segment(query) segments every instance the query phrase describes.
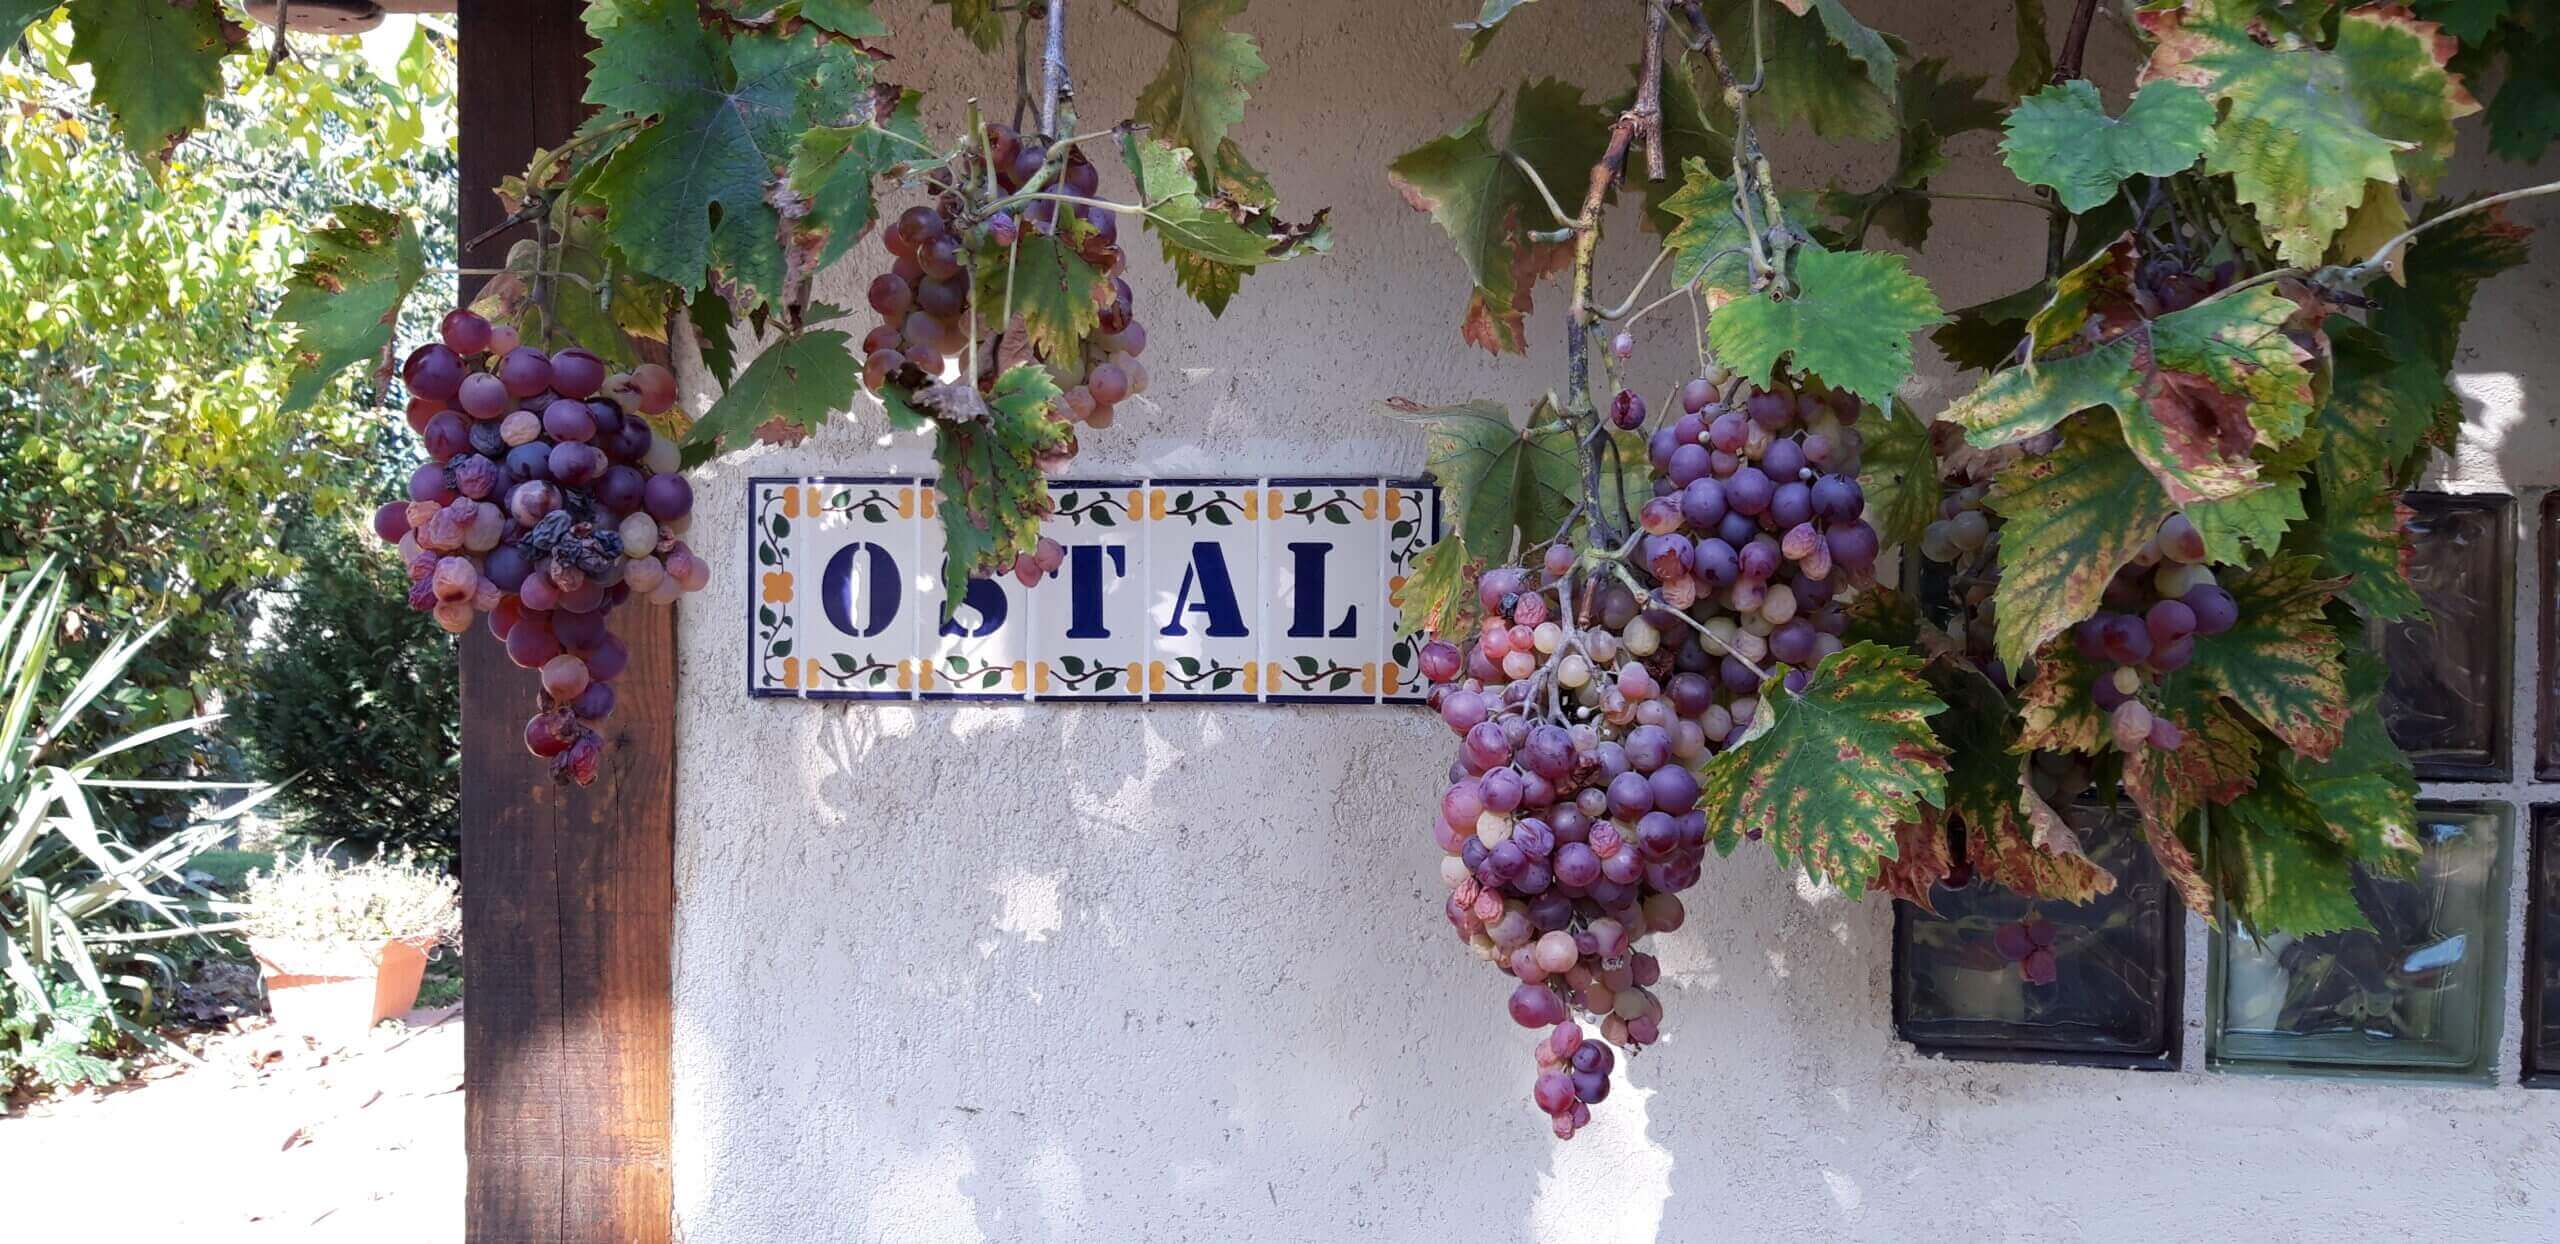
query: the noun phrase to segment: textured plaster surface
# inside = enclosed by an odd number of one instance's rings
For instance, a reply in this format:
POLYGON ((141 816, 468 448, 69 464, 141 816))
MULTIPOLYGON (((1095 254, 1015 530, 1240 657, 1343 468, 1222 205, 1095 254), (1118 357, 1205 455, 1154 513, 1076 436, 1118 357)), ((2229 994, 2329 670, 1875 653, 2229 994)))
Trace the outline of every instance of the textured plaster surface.
MULTIPOLYGON (((1530 1044, 1503 1014, 1504 981, 1449 938, 1425 824, 1452 741, 1426 712, 1393 708, 828 706, 747 700, 742 685, 745 570, 726 561, 681 616, 675 1162, 684 1240, 1033 1241, 1964 1239, 2388 1238, 2526 1240, 2560 1236, 2560 1093, 2250 1079, 2202 1072, 2203 928, 2191 928, 2186 1071, 2155 1074, 1943 1062, 1916 1056, 1889 1033, 1889 911, 1810 887, 1755 850, 1711 868, 1682 931, 1661 940, 1669 1023, 1581 1139, 1558 1144, 1528 1102, 1530 1044)), ((1132 248, 1156 387, 1084 447, 1079 473, 1362 472, 1419 468, 1420 440, 1372 414, 1379 398, 1530 400, 1562 374, 1545 290, 1532 359, 1490 359, 1454 339, 1464 282, 1441 235, 1385 184, 1385 161, 1538 72, 1609 86, 1635 54, 1619 20, 1534 9, 1468 70, 1448 29, 1473 3, 1312 0, 1248 11, 1273 68, 1238 135, 1299 208, 1334 207, 1337 253, 1255 276, 1222 321, 1181 300, 1148 243, 1132 248)), ((2553 261, 2494 286, 2474 321, 2463 383, 2480 428, 2444 475, 2447 487, 2520 489, 2560 482, 2553 261)), ((929 456, 861 411, 798 448, 760 450, 710 469, 699 489, 698 542, 734 559, 748 474, 924 468, 929 456)), ((2042 217, 2008 205, 1942 202, 1926 272, 1950 307, 2006 291, 2041 261, 2042 217)), ((2012 45, 2007 5, 1929 0, 1861 7, 1921 50, 1997 77, 2012 45)), ((899 6, 898 77, 925 85, 946 125, 970 92, 1005 100, 1008 67, 967 53, 922 5, 899 6)), ((1086 117, 1119 117, 1161 56, 1161 41, 1092 3, 1075 30, 1086 117)), ((1832 153, 1800 137, 1777 145, 1780 169, 1803 184, 1877 176, 1881 152, 1832 153)), ((1686 315, 1649 321, 1637 361, 1658 393, 1692 353, 1686 315)), ((1989 136, 1974 135, 1941 188, 2010 193, 1989 136)), ((859 307, 871 248, 820 292, 859 307)), ((1604 260, 1620 288, 1643 254, 1622 235, 1604 260)), ((1951 395, 1939 368, 1909 390, 1924 410, 1951 395)), ((2130 44, 2107 28, 2095 55, 2121 67, 2130 44)), ((2492 166, 2460 181, 2517 183, 2525 171, 2492 166)), ((2518 1058, 2509 1014, 2502 1078, 2518 1058)))

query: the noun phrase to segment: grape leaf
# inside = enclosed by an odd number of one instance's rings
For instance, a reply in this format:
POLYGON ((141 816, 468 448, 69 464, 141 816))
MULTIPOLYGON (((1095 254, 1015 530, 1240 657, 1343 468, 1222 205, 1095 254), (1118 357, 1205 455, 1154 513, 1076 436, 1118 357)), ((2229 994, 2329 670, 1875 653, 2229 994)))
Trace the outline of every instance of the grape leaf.
POLYGON ((2044 0, 2015 0, 2014 8, 2017 51, 2004 80, 2008 95, 2013 99, 2023 97, 2047 84, 2052 76, 2054 67, 2047 29, 2044 0))
POLYGON ((50 16, 64 4, 66 0, 0 0, 0 55, 5 55, 15 48, 25 31, 37 22, 50 16))
POLYGON ((1888 404, 1911 369, 1912 334, 1941 322, 1942 308, 1924 280, 1910 272, 1903 256, 1882 252, 1827 252, 1807 249, 1796 255, 1793 296, 1782 299, 1763 293, 1734 300, 1712 314, 1707 328, 1718 361, 1757 384, 1769 384, 1782 358, 1798 373, 1811 373, 1876 405, 1888 404))
POLYGON ((1966 431, 1967 442, 1980 449, 2013 444, 2045 432, 2079 411, 2102 406, 2118 412, 2138 405, 2133 364, 2142 345, 2138 334, 2129 334, 2079 354, 2049 358, 1995 372, 1971 393, 1950 404, 1942 417, 1966 431))
POLYGON ((336 207, 333 223, 314 232, 306 256, 295 265, 275 317, 301 327, 292 350, 293 368, 280 409, 287 413, 306 409, 350 364, 371 361, 377 374, 386 374, 391 364, 394 328, 402 305, 424 275, 424 258, 420 233, 407 216, 385 209, 353 204, 336 207))
POLYGON ((1456 23, 1454 28, 1470 33, 1461 51, 1461 63, 1471 63, 1483 53, 1499 30, 1502 23, 1520 7, 1536 0, 1482 0, 1480 11, 1475 20, 1456 23))
POLYGON ((1936 810, 1923 805, 1915 818, 1895 825, 1896 851, 1879 863, 1874 888, 1879 892, 1904 901, 1936 915, 1932 893, 1937 884, 1946 878, 1953 864, 1949 849, 1949 830, 1936 810))
POLYGON ((1916 546, 1926 525, 1936 518, 1941 493, 1934 458, 1928 450, 1928 433, 1919 415, 1897 396, 1885 411, 1861 421, 1859 430, 1863 437, 1857 479, 1866 501, 1865 516, 1885 546, 1916 546))
POLYGON ((2055 351, 2080 338, 2093 318, 2101 323, 2101 336, 2113 337, 2145 313, 2134 296, 2133 289, 2139 259, 2137 239, 2130 232, 2116 236, 2065 272, 2053 284, 2050 300, 2031 314, 2026 322, 2037 355, 2055 351))
POLYGON ((1418 553, 1390 603, 1398 610, 1399 626, 1395 638, 1400 641, 1422 631, 1453 635, 1462 634, 1476 623, 1477 611, 1470 561, 1463 537, 1453 531, 1418 553))
POLYGON ((2314 761, 2327 760, 2341 744, 2349 710, 2339 635, 2324 622, 2323 611, 2344 581, 2317 577, 2318 562, 2308 556, 2283 556, 2234 577, 2224 584, 2239 606, 2239 621, 2225 634, 2197 637, 2195 660, 2185 673, 2222 693, 2293 750, 2314 761))
POLYGON ((2351 94, 2371 130, 2399 145, 2394 158, 2409 189, 2421 196, 2434 192, 2456 144, 2455 121, 2483 110, 2460 76, 2449 71, 2446 64, 2459 50, 2458 42, 2430 22, 2419 20, 2405 8, 2386 4, 2364 4, 2341 13, 2331 54, 2344 65, 2351 94))
POLYGON ((1925 193, 1933 177, 1947 169, 1946 141, 1959 135, 1999 127, 2002 114, 1999 104, 1981 94, 1988 80, 1982 75, 1951 72, 1943 58, 1929 57, 1913 63, 1902 86, 1903 107, 1895 166, 1880 183, 1865 192, 1853 193, 1834 188, 1821 195, 1822 209, 1848 223, 1840 233, 1844 247, 1862 246, 1871 227, 1881 225, 1892 240, 1916 250, 1924 245, 1933 221, 1930 200, 1925 193))
POLYGON ((2108 118, 2096 87, 2085 79, 2074 79, 2028 96, 2009 114, 2001 147, 2007 165, 2026 183, 2054 188, 2062 204, 2076 215, 2116 195, 2120 183, 2134 175, 2165 177, 2185 170, 2206 150, 2215 116, 2215 105, 2192 87, 2169 81, 2154 81, 2140 88, 2121 118, 2108 118))
POLYGON ((1494 353, 1525 352, 1525 320, 1533 284, 1571 260, 1570 244, 1532 241, 1529 232, 1554 227, 1553 212, 1510 157, 1516 151, 1550 188, 1569 188, 1587 178, 1587 170, 1605 144, 1606 120, 1584 102, 1578 89, 1551 78, 1524 85, 1513 110, 1507 146, 1497 147, 1488 136, 1492 107, 1457 129, 1398 157, 1389 167, 1390 179, 1414 209, 1428 212, 1454 242, 1475 289, 1461 330, 1465 339, 1494 353))
POLYGON ((2015 670, 2061 631, 2094 613, 2108 581, 2155 533, 2171 512, 2167 499, 2140 460, 2127 450, 2115 426, 2093 418, 2064 423, 2061 443, 2052 453, 2021 459, 1999 472, 1987 502, 2004 517, 1999 554, 2001 577, 1995 592, 1995 644, 2000 660, 2015 670))
POLYGON ((2379 703, 2387 670, 2372 654, 2359 648, 2348 651, 2345 661, 2348 713, 2345 735, 2338 749, 2324 762, 2281 751, 2275 761, 2318 810, 2317 824, 2368 868, 2383 875, 2412 876, 2422 847, 2416 831, 2418 786, 2410 760, 2390 737, 2379 703))
POLYGON ((1133 115, 1151 128, 1157 140, 1196 152, 1213 185, 1228 131, 1242 120, 1250 87, 1269 71, 1252 36, 1226 30, 1226 22, 1242 13, 1250 0, 1179 0, 1172 48, 1159 75, 1140 92, 1133 115))
POLYGON ((2125 758, 2121 783, 2126 795, 2142 814, 2145 834, 2171 883, 2191 909, 2212 919, 2211 892, 2184 837, 2196 812, 2209 804, 2227 803, 2252 788, 2260 768, 2259 739, 2247 723, 2199 681, 2183 671, 2162 678, 2150 701, 2154 715, 2174 722, 2184 735, 2179 748, 2167 751, 2143 745, 2125 758))
POLYGON ((2077 902, 2114 890, 2117 878, 2076 849, 2064 848, 2059 840, 2069 838, 2068 826, 2027 784, 2028 757, 2018 752, 2017 722, 2005 697, 1978 671, 1968 666, 1940 673, 1931 680, 1951 709, 1933 722, 1952 759, 1946 782, 1946 814, 1964 827, 1967 860, 1979 874, 2017 893, 2077 902))
POLYGON ((2418 14, 2439 24, 2447 32, 2466 44, 2481 42, 2494 26, 2507 16, 2513 0, 2413 0, 2412 6, 2418 14))
POLYGON ((612 243, 638 269, 690 292, 704 287, 707 270, 731 287, 733 301, 763 302, 785 293, 786 224, 773 201, 804 132, 871 86, 871 59, 850 44, 808 27, 792 32, 704 27, 694 4, 678 0, 622 0, 621 21, 601 32, 586 96, 590 104, 653 121, 613 153, 595 177, 591 191, 606 203, 612 243))
POLYGON ((2229 175, 2284 260, 2316 265, 2370 181, 2428 183, 2442 168, 2453 118, 2477 109, 2426 38, 2374 5, 2342 15, 2337 54, 2285 34, 2263 43, 2253 35, 2260 7, 2252 0, 2191 0, 2180 6, 2141 10, 2135 20, 2158 41, 2139 81, 2173 80, 2195 86, 2224 106, 2205 164, 2209 172, 2229 175))
POLYGON ((2040 282, 2015 292, 1951 312, 1947 323, 1933 332, 1931 339, 1948 361, 1961 370, 1987 370, 2018 361, 2022 345, 2027 341, 2029 318, 2051 300, 2052 284, 2040 282))
MULTIPOLYGON (((807 431, 817 431, 860 385, 859 363, 852 351, 853 339, 843 330, 805 328, 778 338, 758 353, 695 424, 685 438, 685 459, 688 466, 750 443, 758 427, 775 418, 807 431)), ((806 322, 814 324, 844 316, 843 310, 821 304, 810 307, 806 322)))
POLYGON ((2555 137, 2560 137, 2560 84, 2546 67, 2560 63, 2560 32, 2545 30, 2533 34, 2511 26, 2505 57, 2506 76, 2485 111, 2490 151, 2503 159, 2523 164, 2539 163, 2555 137))
POLYGON ((873 11, 873 0, 800 0, 799 17, 831 32, 849 38, 875 38, 889 35, 889 29, 873 11))
POLYGON ((2403 565, 2409 554, 2397 484, 2398 464, 2418 446, 2444 389, 2442 376, 2424 359, 2394 355, 2383 336, 2340 315, 2329 320, 2333 367, 2330 394, 2321 411, 2317 479, 2321 508, 2316 546, 2333 570, 2352 577, 2344 594, 2369 616, 2388 620, 2416 615, 2422 608, 2403 565))
POLYGON ((930 149, 925 145, 918 92, 883 86, 872 91, 872 115, 858 125, 818 125, 803 132, 795 144, 788 173, 789 190, 807 200, 808 214, 795 225, 801 247, 818 238, 812 270, 825 269, 846 254, 872 226, 875 211, 874 178, 891 174, 930 149))
POLYGON ((1737 742, 1699 764, 1701 808, 1726 854, 1745 835, 1758 830, 1783 862, 1828 882, 1854 898, 1862 895, 1882 860, 1894 856, 1893 826, 1917 818, 1921 804, 1944 807, 1947 751, 1931 731, 1928 719, 1946 708, 1920 676, 1921 662, 1908 652, 1863 642, 1826 657, 1813 670, 1801 693, 1788 693, 1775 673, 1760 687, 1761 712, 1737 742))
POLYGON ((736 352, 732 338, 733 324, 731 310, 726 300, 713 291, 698 292, 687 304, 687 313, 695 331, 696 344, 705 367, 724 388, 733 383, 737 374, 736 352))
POLYGON ((93 97, 114 119, 118 131, 134 151, 154 166, 166 160, 176 145, 204 120, 209 102, 225 91, 222 61, 246 40, 246 31, 231 21, 217 0, 83 0, 71 8, 73 32, 71 60, 90 66, 94 78, 93 97))
POLYGON ((529 237, 511 245, 502 271, 478 288, 470 307, 494 322, 513 324, 527 343, 556 348, 572 341, 584 346, 618 367, 629 367, 642 360, 631 339, 666 341, 671 317, 684 299, 670 284, 632 271, 605 243, 603 224, 594 211, 594 201, 564 194, 552 212, 550 245, 529 237))
POLYGON ((1070 434, 1068 424, 1052 412, 1061 392, 1039 363, 1021 363, 1000 374, 986 400, 989 414, 983 420, 938 420, 941 510, 945 539, 945 618, 966 596, 968 579, 1006 571, 1020 553, 1037 543, 1040 523, 1053 508, 1038 458, 1064 444, 1070 434))
POLYGON ((1003 13, 996 0, 932 0, 935 5, 949 8, 948 17, 954 29, 965 35, 980 52, 994 52, 1001 44, 1004 36, 1003 13))
POLYGON ((2353 896, 2349 858, 2345 850, 2309 828, 2318 824, 2319 810, 2298 787, 2279 775, 2227 804, 2208 811, 2208 857, 2223 900, 2234 918, 2261 937, 2273 933, 2312 934, 2372 927, 2353 896))
POLYGON ((1692 159, 1682 162, 1682 187, 1662 201, 1662 209, 1676 220, 1665 239, 1665 247, 1673 252, 1670 283, 1677 288, 1695 283, 1711 310, 1751 292, 1750 232, 1737 212, 1733 180, 1712 174, 1704 160, 1692 159))
POLYGON ((1761 76, 1761 89, 1751 97, 1751 111, 1760 126, 1806 124, 1825 137, 1880 140, 1893 136, 1900 107, 1897 58, 1885 37, 1858 22, 1839 0, 1779 0, 1775 8, 1749 0, 1706 0, 1705 13, 1737 76, 1761 76), (1760 41, 1754 39, 1754 21, 1761 23, 1760 41), (1755 47, 1764 53, 1755 61, 1755 47))
POLYGON ((1123 136, 1122 149, 1143 205, 1148 209, 1148 227, 1156 231, 1169 252, 1178 249, 1225 267, 1244 268, 1330 248, 1330 228, 1320 222, 1306 229, 1283 229, 1275 233, 1268 214, 1246 207, 1222 208, 1203 200, 1198 193, 1193 152, 1129 134, 1123 136))
POLYGON ((1447 531, 1461 538, 1468 555, 1499 562, 1551 538, 1581 493, 1580 461, 1571 435, 1548 407, 1526 430, 1515 429, 1507 410, 1496 402, 1478 401, 1430 409, 1398 398, 1386 403, 1387 414, 1419 424, 1425 431, 1426 470, 1439 484, 1447 531))
POLYGON ((2181 510, 2203 536, 2210 562, 2236 564, 2246 560, 2250 549, 2272 554, 2278 550, 2288 530, 2307 517, 2304 499, 2305 473, 2317 455, 2317 438, 2303 437, 2283 446, 2257 453, 2259 486, 2229 496, 2188 502, 2181 510))
POLYGON ((1074 214, 1059 214, 1053 234, 1022 229, 1011 251, 989 248, 977 256, 975 301, 981 315, 993 315, 1003 308, 1022 321, 1029 341, 1046 360, 1079 360, 1084 339, 1098 330, 1100 303, 1109 296, 1108 278, 1083 257, 1081 247, 1095 229, 1074 214))
POLYGON ((2019 696, 2020 730, 2016 746, 2019 750, 2095 754, 2108 740, 2108 714, 2097 707, 2090 692, 2095 682, 2107 672, 2080 655, 2070 638, 2058 638, 2045 645, 2036 655, 2032 675, 2019 696))
MULTIPOLYGON (((2377 283, 2367 291, 2376 303, 2369 322, 2401 352, 2414 352, 2433 363, 2439 373, 2451 370, 2474 293, 2481 282, 2526 262, 2531 228, 2513 222, 2501 207, 2490 207, 2421 233, 2407 250, 2404 284, 2377 283)), ((2438 201, 2419 213, 2423 219, 2434 219, 2452 206, 2438 201)))

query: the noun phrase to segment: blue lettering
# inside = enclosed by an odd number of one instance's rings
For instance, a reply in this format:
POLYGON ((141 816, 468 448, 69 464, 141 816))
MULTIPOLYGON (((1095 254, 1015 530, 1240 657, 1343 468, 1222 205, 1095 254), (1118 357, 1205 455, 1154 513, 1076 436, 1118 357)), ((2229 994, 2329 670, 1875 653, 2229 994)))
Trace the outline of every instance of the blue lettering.
POLYGON ((1074 545, 1068 549, 1066 569, 1070 583, 1070 625, 1064 636, 1071 639, 1107 639, 1111 634, 1103 616, 1105 590, 1104 563, 1107 557, 1112 579, 1126 577, 1126 545, 1074 545))
POLYGON ((856 542, 841 548, 831 557, 822 573, 821 596, 826 619, 839 631, 850 636, 867 638, 880 635, 889 627, 899 611, 901 588, 896 562, 884 547, 872 542, 856 542), (860 578, 871 587, 862 601, 864 620, 858 627, 852 619, 858 591, 855 563, 858 556, 864 561, 860 578))
POLYGON ((1196 541, 1178 589, 1171 618, 1160 634, 1168 636, 1185 636, 1184 615, 1194 609, 1205 614, 1208 622, 1205 634, 1216 639, 1248 636, 1221 545, 1213 541, 1196 541), (1195 581, 1200 590, 1200 598, 1196 603, 1191 599, 1195 581))
POLYGON ((938 633, 947 637, 978 638, 992 634, 1005 623, 1009 609, 1009 601, 1002 587, 992 578, 970 580, 961 605, 961 610, 975 611, 979 623, 973 627, 962 625, 960 610, 955 610, 952 616, 941 623, 938 633))
MULTIPOLYGON (((1334 546, 1328 542, 1293 542, 1287 545, 1295 560, 1295 601, 1293 622, 1287 634, 1293 638, 1315 638, 1324 634, 1325 565, 1327 556, 1334 546)), ((1347 609, 1340 623, 1331 630, 1330 637, 1349 638, 1357 635, 1356 605, 1347 609)))

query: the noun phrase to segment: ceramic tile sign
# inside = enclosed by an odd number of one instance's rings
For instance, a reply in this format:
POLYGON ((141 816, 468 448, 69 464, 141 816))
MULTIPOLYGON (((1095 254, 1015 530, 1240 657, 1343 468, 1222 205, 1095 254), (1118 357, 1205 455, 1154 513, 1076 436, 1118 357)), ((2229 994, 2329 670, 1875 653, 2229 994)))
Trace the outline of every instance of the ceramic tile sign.
POLYGON ((943 534, 931 477, 752 478, 748 497, 748 694, 802 699, 1166 701, 1359 704, 1419 702, 1426 688, 1413 669, 1415 640, 1396 641, 1398 595, 1414 558, 1440 535, 1439 493, 1431 483, 1380 477, 1052 481, 1055 511, 1042 530, 1067 550, 1062 566, 1034 591, 1007 575, 973 582, 949 611, 941 573, 943 534))

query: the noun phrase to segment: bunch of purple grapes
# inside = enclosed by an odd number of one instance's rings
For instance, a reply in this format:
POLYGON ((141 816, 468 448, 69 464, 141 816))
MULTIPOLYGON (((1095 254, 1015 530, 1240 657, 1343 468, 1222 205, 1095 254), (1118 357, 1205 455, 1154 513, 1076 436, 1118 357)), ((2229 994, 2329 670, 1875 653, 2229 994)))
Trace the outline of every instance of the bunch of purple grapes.
POLYGON ((1995 927, 1992 940, 1996 952, 2007 962, 2018 964, 2022 979, 2028 984, 2041 986, 2054 984, 2058 974, 2054 949, 2057 928, 2050 922, 2031 914, 2021 920, 2003 923, 1995 927))
MULTIPOLYGON (((1544 550, 1539 569, 1495 568, 1477 580, 1481 621, 1465 647, 1435 639, 1418 656, 1435 708, 1463 742, 1433 828, 1449 893, 1443 911, 1461 938, 1518 981, 1509 1004, 1515 1022, 1543 1030, 1532 1097, 1562 1138, 1573 1136, 1608 1093, 1615 1046, 1635 1051, 1660 1039, 1659 962, 1636 944, 1683 922, 1679 894, 1700 879, 1708 834, 1693 766, 1741 738, 1758 715, 1764 679, 1773 672, 1796 690, 1821 658, 1841 650, 1845 595, 1871 576, 1879 548, 1855 479, 1857 402, 1806 383, 1751 390, 1711 373, 1683 387, 1681 416, 1650 438, 1656 493, 1638 515, 1642 535, 1627 561, 1559 543, 1544 550), (1588 1039, 1575 1011, 1598 1020, 1598 1039, 1588 1039)), ((1642 398, 1621 392, 1609 415, 1623 429, 1646 423, 1642 398)))
POLYGON ((575 347, 550 354, 521 344, 516 329, 457 308, 440 323, 441 341, 419 347, 403 364, 409 418, 429 456, 411 475, 405 500, 379 506, 372 521, 377 536, 398 546, 411 580, 410 603, 459 635, 481 611, 516 665, 538 671, 545 700, 525 728, 528 749, 552 762, 554 774, 585 785, 595 778, 604 743, 595 725, 614 710, 613 681, 628 665, 629 651, 606 625, 610 610, 636 596, 661 605, 707 585, 710 567, 682 540, 694 501, 673 440, 655 433, 646 417, 672 410, 677 397, 674 375, 655 363, 612 374, 599 356, 575 347))
POLYGON ((2183 733, 2174 721, 2154 713, 2141 697, 2154 678, 2183 668, 2194 659, 2196 638, 2222 634, 2238 623, 2236 600, 2218 584, 2208 563, 2205 540, 2183 514, 2172 514, 2130 562, 2110 580, 2099 612, 2074 627, 2073 640, 2079 655, 2100 668, 2091 690, 2098 707, 2108 712, 2111 736, 2119 750, 2130 755, 2145 746, 2174 751, 2183 744, 2183 733))

